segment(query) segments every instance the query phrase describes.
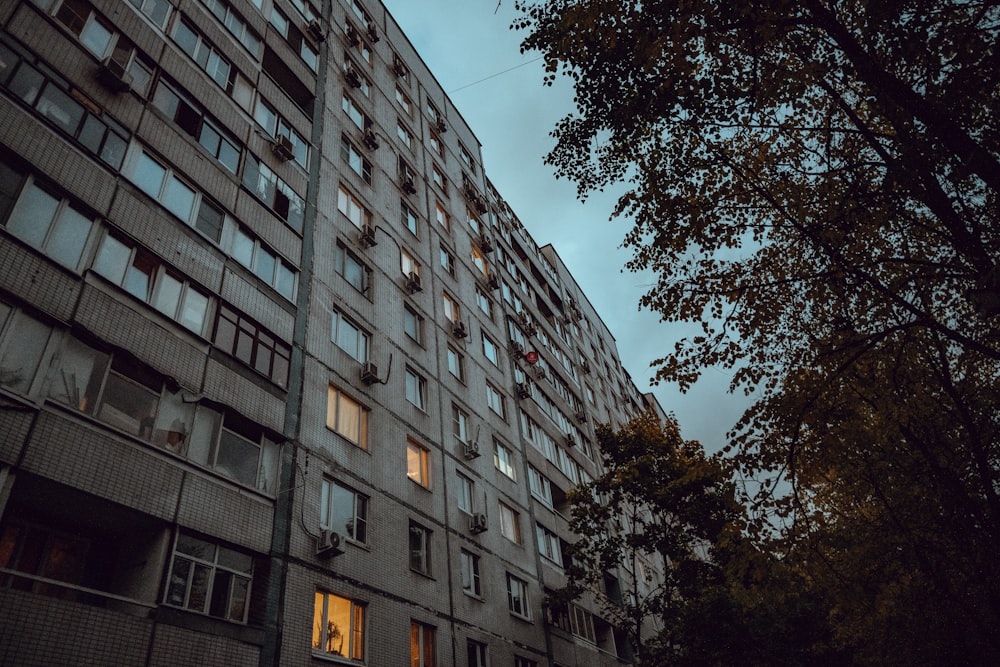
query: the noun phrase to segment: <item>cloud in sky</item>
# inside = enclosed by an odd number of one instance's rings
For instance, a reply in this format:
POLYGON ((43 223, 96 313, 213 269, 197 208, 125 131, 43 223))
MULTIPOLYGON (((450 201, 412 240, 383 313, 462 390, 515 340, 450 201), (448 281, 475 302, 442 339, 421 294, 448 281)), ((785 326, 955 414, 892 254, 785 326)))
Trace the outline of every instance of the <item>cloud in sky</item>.
POLYGON ((688 394, 681 394, 674 385, 650 386, 652 361, 665 355, 690 327, 682 324, 660 322, 658 315, 638 311, 638 300, 654 278, 621 271, 631 253, 619 246, 631 223, 625 219, 608 220, 618 195, 613 191, 591 194, 584 203, 578 199, 574 183, 558 179, 542 160, 555 143, 550 133, 556 122, 573 110, 573 91, 568 81, 558 79, 553 87, 542 86, 543 69, 537 53, 519 53, 520 35, 508 29, 516 15, 512 0, 504 0, 498 7, 496 0, 384 0, 384 4, 479 139, 487 174, 539 245, 552 244, 614 336, 622 362, 641 391, 652 390, 666 411, 676 414, 685 438, 700 440, 710 452, 725 445, 725 435, 749 404, 746 398, 727 393, 731 373, 710 369, 688 394))

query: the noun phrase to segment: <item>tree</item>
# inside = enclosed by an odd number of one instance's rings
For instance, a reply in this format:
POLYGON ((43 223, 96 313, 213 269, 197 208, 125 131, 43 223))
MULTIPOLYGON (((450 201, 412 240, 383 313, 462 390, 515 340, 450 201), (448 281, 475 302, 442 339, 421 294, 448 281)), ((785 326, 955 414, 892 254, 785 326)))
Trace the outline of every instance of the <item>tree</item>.
POLYGON ((568 585, 551 595, 548 604, 557 609, 596 590, 603 617, 629 637, 638 665, 664 666, 844 664, 843 655, 829 650, 824 611, 804 580, 778 560, 757 549, 743 537, 744 514, 728 469, 719 455, 708 457, 698 442, 682 440, 676 422, 660 423, 653 412, 638 416, 616 431, 604 424, 596 429, 605 473, 570 492, 571 528, 580 539, 569 548, 568 585), (626 582, 620 590, 607 584, 609 580, 626 582))
POLYGON ((559 73, 573 79, 578 109, 555 127, 556 146, 547 158, 559 175, 577 181, 581 195, 619 181, 628 185, 614 213, 635 221, 624 242, 635 251, 629 269, 654 271, 658 280, 640 302, 668 319, 701 322, 703 331, 655 361, 658 379, 688 387, 710 365, 734 369, 733 388, 759 397, 733 433, 734 461, 744 477, 758 479, 751 528, 778 531, 777 549, 830 595, 840 645, 856 649, 859 662, 1000 661, 996 633, 979 631, 1000 621, 1000 587, 994 575, 1000 550, 1000 440, 995 405, 1000 382, 1000 158, 1000 8, 993 2, 945 0, 880 3, 857 0, 756 0, 752 2, 549 0, 517 3, 523 16, 514 26, 528 31, 522 48, 542 50, 551 81, 559 73))

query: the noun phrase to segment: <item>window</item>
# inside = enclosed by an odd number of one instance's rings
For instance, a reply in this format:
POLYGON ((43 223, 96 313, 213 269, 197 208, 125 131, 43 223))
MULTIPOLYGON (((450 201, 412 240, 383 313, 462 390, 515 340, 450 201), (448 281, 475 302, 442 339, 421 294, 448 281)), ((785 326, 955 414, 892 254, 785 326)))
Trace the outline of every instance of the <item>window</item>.
POLYGON ((346 135, 342 135, 341 146, 341 159, 359 176, 367 183, 371 185, 372 179, 372 171, 371 164, 361 154, 350 141, 346 135))
POLYGON ((470 438, 469 427, 469 418, 467 413, 456 405, 452 404, 453 433, 458 441, 463 444, 469 442, 470 438))
POLYGON ((226 305, 220 305, 215 327, 215 336, 213 341, 216 346, 268 377, 281 387, 286 387, 291 350, 290 346, 226 305))
POLYGON ((434 131, 430 131, 428 142, 433 152, 441 159, 445 159, 445 154, 443 145, 438 135, 434 131))
POLYGON ((65 25, 74 35, 78 37, 83 45, 100 58, 106 55, 112 43, 114 35, 113 27, 91 10, 89 3, 83 0, 65 0, 59 8, 54 17, 65 25))
POLYGON ((488 383, 487 382, 486 387, 487 405, 493 412, 503 419, 506 419, 506 408, 505 399, 495 387, 488 383))
POLYGON ((435 219, 443 229, 449 232, 451 231, 451 223, 450 216, 444 207, 440 202, 435 202, 435 219))
POLYGON ((528 469, 529 486, 531 494, 550 508, 553 507, 553 500, 552 495, 551 482, 533 466, 529 464, 528 469))
POLYGON ((338 209, 353 225, 359 229, 363 229, 366 225, 371 225, 372 219, 372 215, 355 196, 351 194, 341 185, 338 191, 338 209))
POLYGON ((170 573, 168 577, 164 604, 239 623, 246 622, 250 590, 253 574, 253 558, 247 554, 180 532, 176 539, 170 573))
POLYGON ((460 309, 458 304, 448 293, 443 293, 442 298, 444 313, 447 319, 456 324, 460 319, 460 309))
POLYGON ((228 132, 207 118, 200 106, 188 100, 180 90, 161 79, 153 95, 153 104, 165 114, 184 131, 198 141, 200 145, 233 174, 237 173, 241 149, 238 143, 228 132))
POLYGON ((475 163, 471 155, 464 145, 460 145, 460 158, 464 165, 468 168, 475 174, 476 168, 475 163))
POLYGON ((293 229, 298 232, 302 233, 305 205, 303 199, 284 181, 280 178, 265 164, 253 156, 248 154, 244 162, 243 185, 293 229))
POLYGON ((230 254, 239 262, 266 283, 275 289, 288 300, 293 301, 297 277, 294 268, 254 236, 245 227, 238 226, 234 229, 230 254))
POLYGON ((415 237, 417 234, 417 215, 401 198, 401 221, 405 228, 408 229, 415 237))
POLYGON ((593 644, 597 643, 592 614, 575 604, 569 604, 571 633, 593 644))
POLYGON ((411 520, 409 524, 409 563, 410 569, 417 572, 428 576, 431 574, 430 547, 430 543, 431 531, 419 524, 411 520))
POLYGON ((462 584, 463 591, 468 594, 478 597, 482 597, 480 569, 480 557, 464 549, 460 551, 462 584))
POLYGON ((465 381, 464 356, 449 344, 447 347, 447 364, 449 372, 458 379, 463 382, 465 381))
POLYGON ((400 107, 405 111, 407 116, 412 117, 413 113, 412 102, 407 94, 397 85, 395 91, 395 98, 400 107))
MULTIPOLYGON (((11 94, 21 100, 57 129, 73 138, 77 143, 116 170, 120 168, 126 152, 128 131, 93 105, 85 105, 73 97, 72 90, 68 88, 65 82, 41 69, 36 69, 22 53, 16 53, 0 43, 0 59, 3 63, 3 75, 0 79, 0 86, 6 83, 11 94), (16 75, 7 79, 16 69, 16 75)), ((132 86, 137 89, 148 84, 140 82, 137 71, 132 77, 132 86)))
POLYGON ((439 249, 440 264, 448 274, 454 277, 455 275, 455 261, 453 255, 445 246, 441 245, 439 249))
POLYGON ((411 368, 407 367, 405 374, 405 396, 407 401, 422 410, 426 409, 426 380, 411 368))
POLYGON ((515 472, 513 462, 513 453, 508 447, 495 440, 494 443, 494 462, 496 469, 508 477, 512 480, 516 480, 515 472))
POLYGON ((467 640, 467 662, 470 667, 487 667, 487 645, 471 640, 467 640))
POLYGON ((427 114, 432 121, 439 122, 443 120, 443 119, 436 107, 432 102, 428 100, 426 110, 427 114))
POLYGON ((517 544, 522 544, 522 536, 519 524, 519 513, 515 510, 502 502, 499 503, 500 513, 501 534, 509 540, 517 544))
POLYGON ((412 439, 408 437, 407 442, 407 474, 408 478, 426 488, 430 487, 430 469, 429 460, 430 454, 429 450, 412 439))
POLYGON ((273 7, 270 22, 309 68, 315 72, 318 64, 318 55, 315 49, 309 41, 293 22, 288 19, 277 7, 273 7))
POLYGON ((365 607, 357 602, 329 593, 317 591, 314 600, 314 614, 312 634, 312 649, 316 652, 360 661, 364 659, 364 629, 365 607))
MULTIPOLYGON (((246 47, 256 59, 261 56, 261 39, 248 26, 246 22, 223 0, 204 0, 205 4, 216 17, 238 41, 246 47)), ((156 6, 156 12, 164 14, 170 6, 167 0, 131 0, 136 5, 143 4, 156 6)))
POLYGON ((162 313, 199 335, 205 332, 209 303, 209 297, 195 288, 186 280, 168 269, 151 253, 140 247, 131 247, 111 234, 103 239, 93 265, 95 271, 142 301, 151 305, 162 313))
POLYGON ((435 667, 435 648, 434 644, 435 636, 435 629, 431 626, 411 620, 410 637, 411 667, 435 667))
POLYGON ((411 166, 405 160, 401 154, 398 160, 398 172, 401 186, 406 193, 411 195, 416 193, 416 185, 417 181, 416 174, 411 166))
POLYGON ((525 619, 530 619, 530 610, 528 602, 528 591, 526 582, 507 572, 506 578, 507 582, 508 604, 511 613, 525 619))
POLYGON ((481 250, 476 245, 471 245, 470 252, 473 264, 483 277, 488 277, 489 274, 485 256, 481 250))
POLYGON ((413 310, 410 306, 406 305, 404 308, 404 330, 408 337, 418 343, 422 343, 423 318, 413 310))
POLYGON ((456 473, 457 485, 456 498, 459 509, 469 514, 474 513, 474 484, 472 480, 460 473, 456 473))
POLYGON ((350 86, 359 89, 362 94, 366 97, 370 97, 371 87, 371 83, 369 79, 361 73, 360 69, 355 65, 350 56, 348 51, 344 51, 344 68, 345 78, 350 86))
POLYGON ((345 25, 345 31, 349 45, 359 53, 364 61, 370 65, 372 56, 371 47, 361 37, 359 32, 349 20, 345 25))
POLYGON ((403 125, 401 121, 397 121, 397 136, 407 148, 412 149, 413 141, 413 134, 403 125))
POLYGON ((368 410, 336 388, 331 385, 328 390, 328 401, 326 426, 362 449, 367 449, 367 438, 368 410))
POLYGON ((515 656, 514 661, 514 667, 538 667, 538 663, 536 661, 525 658, 519 656, 515 656))
POLYGON ((401 248, 400 250, 401 264, 401 271, 404 276, 407 276, 412 273, 413 274, 419 275, 420 271, 420 265, 409 252, 401 248))
POLYGON ((187 18, 182 18, 174 23, 172 37, 179 47, 194 60, 203 71, 228 93, 232 91, 234 81, 236 73, 230 62, 226 59, 198 33, 197 29, 191 24, 187 18))
POLYGON ((364 263, 342 244, 338 242, 335 253, 335 271, 339 275, 354 288, 363 294, 368 292, 368 288, 370 283, 371 271, 364 263))
POLYGON ((355 104, 353 100, 346 95, 342 96, 342 108, 345 113, 358 129, 362 131, 368 130, 372 122, 365 113, 355 104))
POLYGON ((278 114, 276 110, 262 98, 258 92, 254 107, 253 114, 256 121, 266 132, 271 137, 276 138, 282 136, 288 139, 292 146, 293 159, 304 168, 308 167, 309 146, 305 139, 297 132, 285 118, 278 114))
POLYGON ((490 298, 485 295, 481 288, 477 285, 476 290, 476 302, 482 312, 488 316, 491 321, 493 318, 493 303, 490 298))
POLYGON ((542 556, 559 567, 563 566, 560 541, 557 535, 540 524, 536 524, 536 535, 539 551, 542 556))
POLYGON ((172 170, 163 165, 144 152, 139 152, 131 167, 129 175, 133 183, 147 194, 158 201, 172 213, 186 222, 191 221, 195 209, 196 193, 194 189, 175 176, 172 170))
POLYGON ((331 341, 356 360, 363 363, 368 360, 370 338, 370 334, 362 329, 339 311, 333 310, 332 316, 331 341))
POLYGON ((25 187, 6 224, 6 228, 11 234, 65 266, 75 270, 79 267, 84 247, 93 226, 93 219, 70 204, 68 200, 55 197, 31 181, 25 187))
POLYGON ((16 311, 6 304, 0 302, 0 386, 12 391, 26 394, 30 392, 41 363, 51 332, 50 327, 20 311, 16 311))
POLYGON ((466 209, 466 220, 468 225, 478 234, 480 234, 482 230, 482 224, 477 214, 472 209, 467 206, 466 209))
POLYGON ((340 483, 330 479, 324 479, 322 483, 320 511, 320 524, 322 528, 335 531, 361 543, 367 543, 367 531, 368 497, 340 483))
POLYGON ((448 191, 446 178, 437 166, 432 164, 431 170, 432 172, 432 180, 446 195, 448 191))
POLYGON ((484 332, 482 335, 482 345, 484 356, 495 366, 499 366, 499 358, 497 346, 489 336, 484 332))

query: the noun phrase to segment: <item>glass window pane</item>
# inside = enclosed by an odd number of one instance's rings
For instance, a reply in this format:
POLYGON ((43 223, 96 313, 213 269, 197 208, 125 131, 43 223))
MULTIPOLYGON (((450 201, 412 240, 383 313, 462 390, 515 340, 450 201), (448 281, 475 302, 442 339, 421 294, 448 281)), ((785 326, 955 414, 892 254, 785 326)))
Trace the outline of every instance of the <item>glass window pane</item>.
POLYGON ((270 285, 274 279, 275 263, 276 259, 273 254, 261 248, 257 254, 257 260, 254 269, 255 274, 265 282, 270 285))
POLYGON ((21 313, 17 313, 7 334, 3 353, 0 357, 0 385, 16 392, 26 392, 29 388, 40 363, 44 349, 48 341, 50 329, 40 322, 21 313))
POLYGON ((155 198, 159 197, 165 175, 166 175, 166 169, 143 152, 138 159, 132 177, 133 181, 138 187, 151 196, 155 198))
POLYGON ((164 272, 161 272, 156 282, 155 293, 152 304, 157 310, 172 318, 176 317, 183 287, 183 283, 174 277, 164 272))
POLYGON ((98 418, 128 433, 147 439, 152 438, 152 430, 159 396, 127 378, 111 373, 108 377, 102 397, 98 418))
POLYGON ((49 386, 49 396, 85 413, 92 413, 96 406, 97 397, 101 387, 109 358, 106 354, 99 352, 70 337, 66 342, 58 364, 58 371, 49 386))
POLYGON ((125 271, 128 267, 129 259, 133 250, 113 236, 105 236, 94 262, 94 270, 115 284, 120 286, 125 278, 125 271))
POLYGON ((207 313, 209 301, 208 297, 189 287, 185 293, 180 315, 178 319, 181 324, 196 333, 202 333, 207 313))
POLYGON ((260 449, 258 445, 238 436, 228 430, 223 429, 220 439, 214 468, 240 482, 251 486, 255 486, 260 449))
POLYGON ((46 253, 57 261, 66 266, 74 269, 78 266, 83 248, 89 235, 93 222, 92 220, 71 207, 65 207, 58 219, 46 245, 46 253))
POLYGON ((36 105, 36 109, 65 132, 75 135, 84 114, 82 106, 53 84, 48 83, 36 105))
POLYGON ((80 35, 81 42, 99 58, 104 56, 107 52, 113 35, 110 29, 106 27, 92 15, 80 35))
POLYGON ((26 63, 22 63, 18 68, 9 86, 11 92, 32 106, 45 80, 43 76, 36 70, 26 63))
POLYGON ((163 201, 166 207, 173 213, 183 220, 188 221, 191 217, 195 199, 195 194, 194 190, 175 178, 171 178, 165 191, 163 201))
POLYGON ((54 217, 59 204, 58 200, 36 186, 32 184, 27 187, 7 225, 8 230, 13 234, 30 245, 40 249, 43 243, 48 229, 54 217))

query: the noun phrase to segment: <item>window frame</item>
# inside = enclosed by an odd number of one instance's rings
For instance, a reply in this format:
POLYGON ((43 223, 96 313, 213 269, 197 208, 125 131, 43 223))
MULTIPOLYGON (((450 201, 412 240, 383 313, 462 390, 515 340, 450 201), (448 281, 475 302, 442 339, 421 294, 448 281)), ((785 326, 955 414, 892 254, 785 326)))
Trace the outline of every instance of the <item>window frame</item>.
POLYGON ((177 531, 174 536, 169 571, 162 601, 165 605, 241 624, 246 624, 249 613, 255 564, 253 556, 240 550, 233 549, 210 540, 203 539, 185 531, 177 531), (199 553, 193 553, 194 548, 182 552, 182 539, 213 546, 213 553, 210 560, 199 553), (241 612, 238 616, 233 614, 234 586, 237 581, 245 582, 241 612), (219 584, 226 585, 226 612, 223 616, 211 611, 217 602, 217 588, 219 584), (203 597, 200 608, 196 608, 198 598, 192 598, 192 589, 201 582, 205 583, 205 591, 197 597, 203 597), (233 564, 239 556, 249 562, 249 570, 238 570, 233 564), (187 561, 187 574, 179 574, 180 563, 187 561), (208 573, 206 579, 201 579, 197 574, 199 570, 208 573), (220 573, 228 574, 228 579, 218 577, 220 573), (183 585, 183 591, 177 591, 177 584, 183 585), (177 593, 182 593, 182 599, 176 600, 177 593), (235 556, 223 557, 227 553, 235 556))
POLYGON ((430 490, 432 481, 430 459, 430 449, 420 443, 411 437, 407 437, 407 448, 406 452, 407 468, 407 477, 413 482, 425 489, 430 490))
POLYGON ((411 367, 407 366, 405 370, 405 389, 404 396, 406 400, 420 410, 426 412, 428 398, 427 393, 428 384, 426 378, 411 367))
POLYGON ((483 596, 482 592, 481 559, 479 555, 465 549, 460 549, 460 568, 463 593, 472 597, 482 600, 483 596))
POLYGON ((511 614, 524 620, 531 621, 531 613, 528 583, 507 571, 506 577, 508 604, 508 608, 511 614))
POLYGON ((335 530, 350 540, 363 545, 367 545, 367 526, 369 519, 370 497, 335 479, 325 476, 322 481, 319 524, 322 529, 335 530), (348 497, 350 506, 349 518, 342 530, 332 524, 336 506, 344 505, 348 497))
POLYGON ((366 636, 365 625, 366 605, 353 599, 344 597, 332 592, 317 589, 314 598, 313 631, 311 645, 311 649, 314 655, 335 656, 353 661, 361 662, 365 661, 365 642, 366 636), (333 638, 326 635, 333 621, 328 621, 331 598, 347 604, 347 615, 349 619, 349 627, 346 635, 348 639, 348 655, 337 652, 322 650, 324 644, 332 645, 333 638))
POLYGON ((425 526, 411 519, 408 528, 408 554, 409 570, 428 577, 432 576, 432 531, 425 526))
POLYGON ((523 535, 520 526, 520 513, 512 507, 502 501, 499 501, 500 525, 500 529, 501 535, 511 542, 518 545, 523 545, 523 535))
POLYGON ((368 425, 370 410, 361 403, 355 400, 333 384, 328 384, 326 427, 355 446, 363 450, 368 451, 368 425), (353 411, 357 410, 357 420, 356 434, 348 431, 345 425, 341 424, 343 414, 346 409, 353 411), (349 404, 342 407, 341 402, 349 404))

